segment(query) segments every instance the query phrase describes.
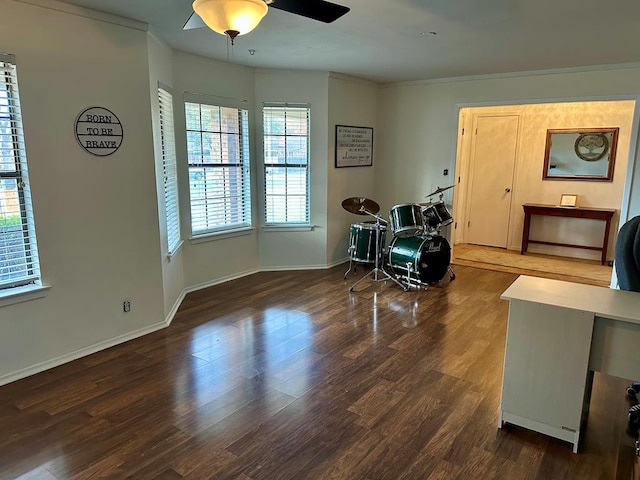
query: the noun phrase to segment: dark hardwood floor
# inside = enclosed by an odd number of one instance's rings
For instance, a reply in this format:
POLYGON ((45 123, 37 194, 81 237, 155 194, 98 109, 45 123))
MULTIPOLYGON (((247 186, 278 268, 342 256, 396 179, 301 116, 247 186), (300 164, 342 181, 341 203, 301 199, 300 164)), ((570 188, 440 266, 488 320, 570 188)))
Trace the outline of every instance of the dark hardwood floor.
POLYGON ((325 271, 260 273, 188 295, 169 328, 0 388, 0 478, 69 479, 109 478, 118 479, 415 479, 612 479, 619 475, 620 453, 631 448, 623 444, 627 405, 624 395, 625 380, 596 376, 587 431, 579 455, 573 455, 569 444, 516 427, 497 428, 508 304, 498 298, 517 275, 456 266, 457 279, 448 285, 418 292, 404 292, 393 283, 362 282, 357 293, 347 289, 364 271, 343 280, 344 265, 325 271))

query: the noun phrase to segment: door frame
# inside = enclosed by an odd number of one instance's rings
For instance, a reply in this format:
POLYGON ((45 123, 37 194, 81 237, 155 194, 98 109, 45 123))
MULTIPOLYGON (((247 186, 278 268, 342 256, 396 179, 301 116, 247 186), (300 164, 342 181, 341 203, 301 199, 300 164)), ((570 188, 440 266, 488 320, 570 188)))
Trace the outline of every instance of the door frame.
MULTIPOLYGON (((629 142, 629 155, 627 161, 627 168, 620 209, 620 222, 618 228, 629 219, 631 192, 633 185, 633 175, 636 164, 636 158, 640 156, 639 132, 640 126, 640 94, 629 94, 627 95, 608 95, 557 97, 515 100, 472 102, 461 102, 454 105, 455 126, 450 164, 451 171, 455 172, 455 185, 460 186, 467 173, 462 157, 464 151, 462 139, 462 133, 464 126, 464 117, 461 121, 461 109, 466 108, 500 106, 515 106, 531 104, 546 104, 576 102, 603 101, 630 100, 635 102, 635 106, 629 142)), ((462 206, 465 197, 464 189, 453 192, 453 208, 455 217, 462 220, 454 222, 454 230, 452 234, 452 249, 455 249, 455 244, 460 243, 457 226, 464 222, 465 218, 462 206)), ((614 268, 612 278, 611 287, 616 288, 617 280, 614 268)), ((640 190, 640 177, 636 188, 640 190)))

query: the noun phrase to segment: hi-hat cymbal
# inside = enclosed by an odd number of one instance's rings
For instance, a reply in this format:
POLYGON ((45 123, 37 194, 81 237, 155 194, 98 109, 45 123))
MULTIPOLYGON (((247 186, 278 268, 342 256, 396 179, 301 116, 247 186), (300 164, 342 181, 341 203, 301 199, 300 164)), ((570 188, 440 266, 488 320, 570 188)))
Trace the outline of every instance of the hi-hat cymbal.
POLYGON ((366 215, 368 214, 362 210, 366 210, 371 213, 375 214, 380 211, 380 206, 373 200, 362 197, 352 197, 346 199, 342 201, 342 207, 349 212, 360 215, 366 215))
POLYGON ((424 197, 426 198, 431 197, 431 196, 436 195, 445 191, 456 186, 454 185, 456 184, 445 187, 439 187, 433 192, 424 197))

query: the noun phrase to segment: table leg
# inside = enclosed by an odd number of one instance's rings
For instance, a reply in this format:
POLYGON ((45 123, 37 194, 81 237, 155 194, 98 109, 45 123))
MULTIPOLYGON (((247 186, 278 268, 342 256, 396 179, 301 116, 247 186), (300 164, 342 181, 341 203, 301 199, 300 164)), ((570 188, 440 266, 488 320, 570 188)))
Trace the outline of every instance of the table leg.
POLYGON ((521 248, 521 256, 527 251, 529 238, 530 226, 530 222, 531 214, 525 211, 525 214, 523 228, 523 232, 521 248))
POLYGON ((611 217, 608 217, 606 220, 605 232, 604 233, 603 246, 601 260, 601 264, 605 266, 608 246, 609 235, 611 223, 611 217))

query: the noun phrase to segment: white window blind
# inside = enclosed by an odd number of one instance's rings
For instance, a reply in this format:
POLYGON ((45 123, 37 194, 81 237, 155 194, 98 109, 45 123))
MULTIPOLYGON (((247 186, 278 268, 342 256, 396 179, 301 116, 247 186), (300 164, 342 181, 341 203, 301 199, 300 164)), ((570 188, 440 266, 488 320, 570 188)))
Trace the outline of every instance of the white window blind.
POLYGON ((162 87, 158 88, 160 120, 160 127, 162 147, 162 162, 164 187, 165 217, 167 232, 168 253, 171 255, 176 251, 180 243, 180 228, 178 196, 175 138, 174 127, 173 98, 171 93, 162 87))
POLYGON ((185 102, 187 146, 189 175, 192 232, 194 236, 203 234, 240 229, 251 226, 250 171, 249 155, 248 110, 199 103, 185 102))
POLYGON ((308 225, 310 221, 309 206, 309 137, 310 105, 264 104, 263 111, 264 164, 265 188, 265 225, 308 225))
POLYGON ((32 284, 40 285, 40 274, 32 206, 30 192, 21 114, 15 63, 11 55, 0 54, 0 228, 0 290, 32 284))

